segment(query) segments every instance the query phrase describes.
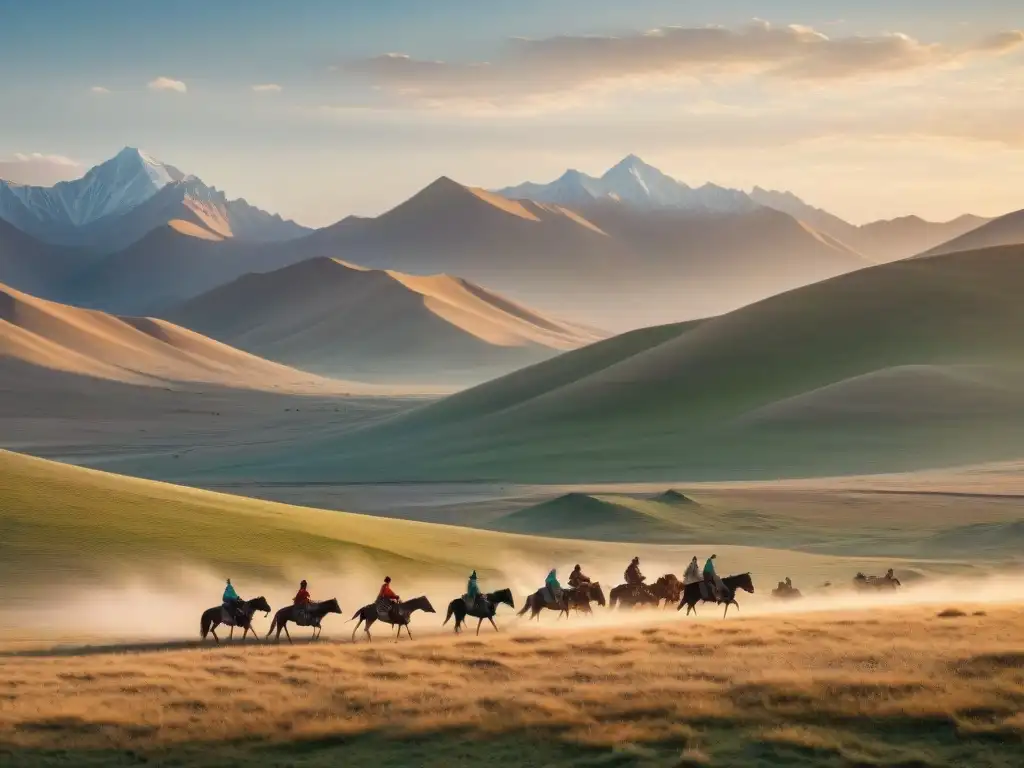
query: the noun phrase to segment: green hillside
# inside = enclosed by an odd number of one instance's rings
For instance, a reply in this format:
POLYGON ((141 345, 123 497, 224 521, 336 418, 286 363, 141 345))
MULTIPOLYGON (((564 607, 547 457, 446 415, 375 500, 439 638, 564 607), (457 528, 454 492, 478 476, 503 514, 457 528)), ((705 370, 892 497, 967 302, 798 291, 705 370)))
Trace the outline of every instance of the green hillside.
POLYGON ((570 482, 772 477, 783 475, 887 471, 1017 456, 1024 445, 1024 246, 1016 246, 882 265, 802 288, 694 325, 646 329, 566 355, 459 394, 367 430, 311 442, 298 451, 257 450, 215 467, 191 467, 197 478, 206 472, 312 480, 388 480, 487 479, 570 482))

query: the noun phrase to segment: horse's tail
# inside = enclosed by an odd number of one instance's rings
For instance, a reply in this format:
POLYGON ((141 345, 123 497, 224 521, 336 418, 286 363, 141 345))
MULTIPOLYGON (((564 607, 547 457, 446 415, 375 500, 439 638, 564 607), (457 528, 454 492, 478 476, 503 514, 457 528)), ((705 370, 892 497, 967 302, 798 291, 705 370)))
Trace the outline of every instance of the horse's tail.
POLYGON ((361 617, 362 609, 360 607, 346 623, 361 617))
POLYGON ((275 629, 277 625, 278 621, 278 614, 275 614, 271 622, 266 636, 268 639, 275 629))
POLYGON ((454 610, 454 604, 450 603, 447 610, 447 614, 442 626, 445 626, 451 618, 453 614, 454 610))
POLYGON ((609 592, 609 608, 613 610, 616 606, 618 601, 618 595, 614 589, 609 592))
POLYGON ((200 627, 201 639, 205 639, 209 633, 213 622, 213 617, 209 611, 203 613, 201 617, 200 627))
POLYGON ((524 602, 523 608, 517 613, 517 616, 521 616, 528 612, 531 608, 533 603, 533 595, 528 596, 524 602))

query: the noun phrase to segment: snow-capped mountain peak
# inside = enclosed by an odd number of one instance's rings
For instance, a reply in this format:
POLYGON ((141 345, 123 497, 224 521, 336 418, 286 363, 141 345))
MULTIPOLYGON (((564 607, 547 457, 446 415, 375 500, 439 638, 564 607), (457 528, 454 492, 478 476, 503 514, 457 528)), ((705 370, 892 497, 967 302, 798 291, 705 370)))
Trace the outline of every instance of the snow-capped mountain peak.
POLYGON ((633 207, 648 210, 662 209, 697 210, 716 212, 734 212, 758 208, 757 204, 741 191, 724 189, 711 184, 695 189, 669 176, 634 154, 630 154, 597 178, 571 170, 549 184, 527 183, 497 191, 502 195, 519 199, 530 199, 569 206, 582 205, 600 200, 616 200, 633 207))

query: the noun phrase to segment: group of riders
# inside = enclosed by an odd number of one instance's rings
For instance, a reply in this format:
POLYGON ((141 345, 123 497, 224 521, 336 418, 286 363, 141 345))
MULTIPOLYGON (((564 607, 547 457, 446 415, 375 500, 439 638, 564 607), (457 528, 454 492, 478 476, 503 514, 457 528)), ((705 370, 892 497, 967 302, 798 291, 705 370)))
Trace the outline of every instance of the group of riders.
MULTIPOLYGON (((718 600, 725 596, 727 591, 715 569, 716 554, 712 554, 701 569, 697 557, 693 557, 685 572, 683 584, 699 582, 704 583, 708 599, 718 600)), ((238 622, 244 622, 244 602, 237 592, 228 578, 221 599, 226 613, 238 622)), ((385 614, 401 602, 401 597, 392 590, 390 576, 385 578, 377 594, 376 605, 378 612, 385 614)), ((479 587, 477 574, 475 569, 468 578, 466 592, 463 596, 467 609, 485 608, 486 597, 479 587)), ((640 557, 634 557, 624 572, 624 582, 638 592, 645 589, 646 578, 640 570, 640 557)), ((545 586, 550 602, 557 605, 563 601, 564 591, 558 578, 556 569, 552 567, 545 580, 545 586)), ((590 585, 592 581, 582 570, 581 565, 576 564, 569 576, 567 582, 569 588, 576 589, 590 585)), ((313 603, 306 579, 302 580, 292 602, 295 607, 304 609, 313 603)))
MULTIPOLYGON (((238 594, 228 578, 222 596, 222 607, 236 623, 244 623, 246 618, 244 612, 245 601, 238 594)), ((385 613, 401 602, 401 598, 391 588, 391 578, 386 576, 379 590, 376 602, 378 610, 385 613)), ((294 607, 304 610, 314 604, 309 590, 307 581, 303 578, 300 582, 299 588, 292 601, 294 607)), ((476 575, 474 571, 473 581, 476 575)))

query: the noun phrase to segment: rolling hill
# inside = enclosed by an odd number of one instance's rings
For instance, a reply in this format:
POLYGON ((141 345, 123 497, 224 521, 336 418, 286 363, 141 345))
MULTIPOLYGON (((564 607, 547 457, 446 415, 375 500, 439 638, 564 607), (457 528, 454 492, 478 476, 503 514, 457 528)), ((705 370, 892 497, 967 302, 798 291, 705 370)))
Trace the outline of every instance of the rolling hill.
POLYGON ((158 387, 202 383, 241 389, 324 392, 354 390, 351 384, 328 380, 253 356, 163 320, 139 317, 120 317, 40 299, 0 284, 0 380, 6 393, 26 397, 45 389, 43 383, 57 380, 73 388, 78 377, 124 384, 158 387))
POLYGON ((881 265, 795 290, 694 325, 650 329, 574 352, 458 394, 367 430, 305 446, 301 463, 270 452, 238 458, 233 470, 313 478, 351 476, 399 479, 505 479, 591 482, 634 479, 734 478, 887 471, 1014 457, 1024 448, 1024 303, 1024 247, 1017 246, 881 265), (622 346, 622 354, 600 354, 622 346))
POLYGON ((369 381, 458 384, 477 383, 599 339, 599 334, 550 319, 464 280, 446 275, 418 276, 356 267, 322 256, 268 273, 249 274, 200 296, 164 314, 168 320, 260 356, 319 373, 369 381))
POLYGON ((37 295, 59 299, 65 292, 67 282, 94 263, 95 256, 75 249, 47 244, 37 240, 6 221, 0 218, 0 283, 37 295))
POLYGON ((973 230, 940 245, 926 252, 923 256, 930 256, 1024 243, 1024 210, 1008 214, 993 220, 973 230))

